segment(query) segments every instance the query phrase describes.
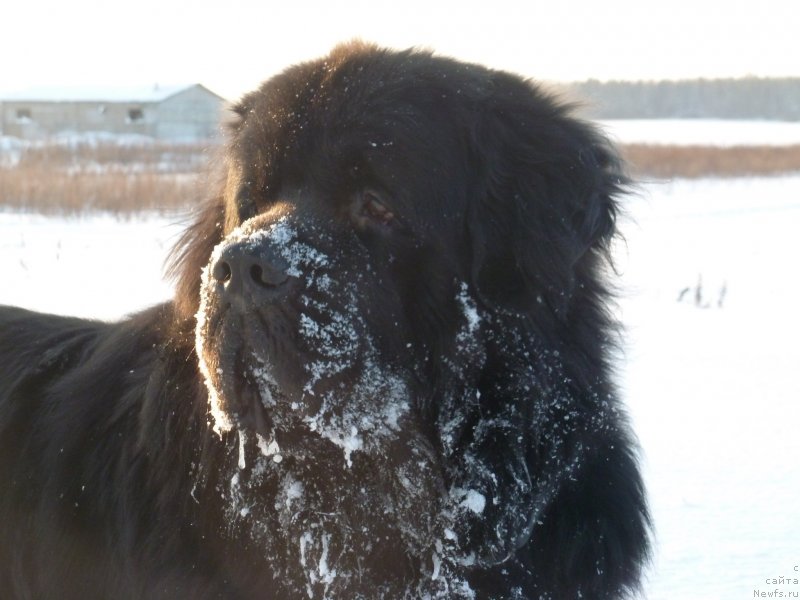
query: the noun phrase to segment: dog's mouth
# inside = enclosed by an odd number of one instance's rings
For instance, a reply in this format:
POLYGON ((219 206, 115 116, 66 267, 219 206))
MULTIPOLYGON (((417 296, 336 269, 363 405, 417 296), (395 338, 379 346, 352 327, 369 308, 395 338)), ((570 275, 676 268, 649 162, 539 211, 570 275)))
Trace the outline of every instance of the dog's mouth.
MULTIPOLYGON (((343 452, 344 462, 350 467, 355 452, 367 452, 392 443, 403 427, 410 408, 410 390, 406 380, 392 369, 379 363, 370 352, 359 364, 328 372, 304 370, 305 378, 301 385, 287 383, 262 356, 246 347, 229 364, 220 368, 208 381, 211 399, 211 413, 217 429, 224 430, 237 429, 256 433, 264 444, 301 458, 321 449, 343 452)), ((212 361, 225 365, 225 358, 214 357, 212 361)))
POLYGON ((355 300, 335 303, 306 295, 299 298, 296 309, 267 309, 245 313, 210 301, 198 315, 197 350, 209 395, 214 429, 219 433, 235 429, 257 433, 263 445, 300 458, 324 450, 343 453, 345 464, 351 466, 354 454, 378 449, 396 438, 409 411, 411 394, 407 371, 382 361, 357 310, 355 300))

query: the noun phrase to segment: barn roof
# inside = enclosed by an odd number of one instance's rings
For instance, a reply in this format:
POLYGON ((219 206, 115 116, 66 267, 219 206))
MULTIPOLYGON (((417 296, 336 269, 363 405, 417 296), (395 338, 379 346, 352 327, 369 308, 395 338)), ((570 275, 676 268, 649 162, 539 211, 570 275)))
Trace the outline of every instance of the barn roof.
POLYGON ((99 86, 69 86, 39 87, 0 95, 0 101, 61 102, 114 102, 143 103, 160 102, 178 93, 194 87, 201 87, 210 93, 215 94, 200 84, 184 84, 180 85, 157 85, 133 87, 99 86))

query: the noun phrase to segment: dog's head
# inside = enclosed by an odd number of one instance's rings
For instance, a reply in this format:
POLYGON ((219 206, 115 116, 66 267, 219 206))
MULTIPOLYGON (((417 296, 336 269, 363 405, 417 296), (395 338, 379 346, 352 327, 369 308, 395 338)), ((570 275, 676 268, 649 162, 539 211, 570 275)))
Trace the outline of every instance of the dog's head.
MULTIPOLYGON (((576 296, 597 291, 586 262, 593 263, 613 230, 612 196, 620 183, 611 154, 593 133, 533 86, 515 77, 415 52, 388 53, 369 46, 354 45, 338 48, 326 60, 295 66, 240 101, 228 148, 225 190, 207 238, 217 243, 204 270, 196 342, 211 395, 216 426, 225 430, 237 423, 266 435, 317 427, 323 414, 331 418, 367 398, 383 422, 393 424, 416 405, 429 405, 443 362, 455 360, 479 368, 482 360, 476 340, 480 312, 534 313, 549 328, 567 319, 576 296)), ((354 420, 361 406, 340 425, 362 431, 354 420)))
MULTIPOLYGON (((519 77, 414 51, 396 53, 358 44, 338 48, 327 59, 292 67, 240 101, 230 133, 224 189, 185 238, 178 293, 183 312, 197 314, 196 347, 210 397, 215 429, 257 433, 267 454, 283 453, 301 462, 336 455, 345 472, 371 456, 391 474, 395 509, 412 496, 425 514, 447 514, 445 521, 424 526, 460 543, 463 559, 497 565, 528 540, 534 521, 558 485, 557 473, 569 472, 582 449, 562 441, 589 424, 573 417, 572 388, 606 385, 604 381, 585 381, 587 372, 603 372, 606 340, 605 293, 599 273, 614 226, 614 197, 624 182, 613 154, 591 128, 570 115, 569 109, 519 77), (463 515, 479 515, 480 523, 453 525, 463 515), (558 436, 544 429, 560 418, 558 436), (541 472, 531 475, 533 463, 542 463, 541 472), (411 476, 424 490, 407 485, 411 476)), ((412 502, 399 518, 418 519, 412 502)))

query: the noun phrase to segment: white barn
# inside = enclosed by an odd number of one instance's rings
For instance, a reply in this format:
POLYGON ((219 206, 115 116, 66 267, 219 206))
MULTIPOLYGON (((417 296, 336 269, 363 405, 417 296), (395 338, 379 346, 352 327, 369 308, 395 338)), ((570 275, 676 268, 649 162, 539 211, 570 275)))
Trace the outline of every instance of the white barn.
POLYGON ((150 88, 116 89, 59 88, 51 90, 41 89, 0 97, 0 131, 3 135, 26 139, 41 139, 64 134, 95 132, 145 135, 159 140, 188 141, 211 139, 219 137, 221 117, 228 104, 226 100, 199 84, 179 86, 155 86, 150 88))

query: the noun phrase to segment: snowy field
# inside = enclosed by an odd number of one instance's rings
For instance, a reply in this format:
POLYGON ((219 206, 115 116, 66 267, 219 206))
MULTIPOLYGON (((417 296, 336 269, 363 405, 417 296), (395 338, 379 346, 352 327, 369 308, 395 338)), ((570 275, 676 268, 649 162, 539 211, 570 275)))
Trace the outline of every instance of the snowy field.
POLYGON ((785 594, 765 597, 800 597, 800 585, 773 585, 771 580, 783 577, 800 578, 800 405, 798 296, 797 232, 800 221, 800 176, 766 179, 681 181, 644 187, 641 197, 630 199, 628 222, 622 225, 626 240, 617 253, 624 286, 621 313, 629 338, 621 366, 623 389, 644 451, 646 473, 657 530, 658 551, 645 596, 651 600, 755 598, 755 591, 785 594))
POLYGON ((0 212, 0 267, 10 276, 0 281, 0 304, 12 304, 43 311, 110 320, 171 297, 171 287, 162 277, 165 258, 181 232, 180 219, 143 215, 122 220, 106 214, 71 218, 56 218, 33 214, 0 212))
POLYGON ((627 120, 605 120, 599 122, 612 139, 620 143, 633 144, 682 145, 704 145, 724 147, 737 146, 779 145, 783 146, 800 144, 800 122, 719 120, 709 119, 631 119, 627 120))
MULTIPOLYGON (((800 227, 800 176, 764 179, 700 180, 646 185, 626 202, 626 215, 621 224, 625 238, 616 251, 621 278, 619 311, 628 333, 620 365, 620 382, 642 445, 646 473, 657 530, 657 552, 644 594, 649 600, 744 599, 781 591, 785 598, 800 597, 800 585, 773 583, 773 579, 800 577, 800 361, 798 234, 800 227)), ((112 319, 168 297, 171 287, 160 278, 164 259, 180 228, 173 219, 151 216, 122 221, 106 216, 65 219, 0 212, 0 302, 48 311, 112 319)))

